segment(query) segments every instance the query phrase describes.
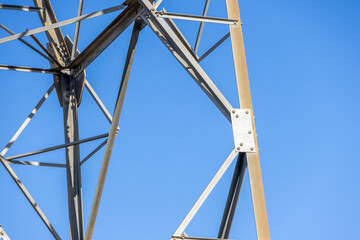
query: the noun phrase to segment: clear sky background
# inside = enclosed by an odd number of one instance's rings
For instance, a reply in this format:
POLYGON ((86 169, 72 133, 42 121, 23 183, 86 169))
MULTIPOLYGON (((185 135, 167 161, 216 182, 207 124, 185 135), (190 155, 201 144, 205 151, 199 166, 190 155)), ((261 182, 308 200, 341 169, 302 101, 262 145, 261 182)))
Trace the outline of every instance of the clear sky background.
MULTIPOLYGON (((360 239, 360 174, 360 125, 359 95, 360 86, 360 0, 250 1, 242 0, 240 4, 248 66, 260 152, 260 156, 271 239, 360 239)), ((207 184, 233 148, 232 128, 228 122, 147 26, 140 35, 120 123, 121 130, 117 136, 94 233, 93 239, 169 239, 207 184)), ((2 113, 0 128, 0 146, 4 147, 52 82, 52 75, 0 70, 0 105, 2 113)), ((63 239, 69 239, 65 169, 29 166, 11 165, 63 239)), ((0 170, 0 222, 12 239, 52 239, 50 234, 2 166, 0 170)), ((111 112, 113 112, 131 31, 131 26, 96 60, 87 69, 87 79, 111 112)), ((55 92, 53 92, 6 156, 14 155, 60 144, 64 142, 62 112, 55 92)), ((234 166, 234 162, 185 231, 191 236, 216 237, 234 166)), ((200 64, 235 108, 239 107, 229 39, 200 64)), ((248 177, 246 173, 231 234, 231 239, 257 239, 248 177)), ((80 139, 108 132, 110 125, 85 90, 79 111, 80 139)), ((0 44, 0 64, 48 68, 48 62, 17 41, 0 44)), ((82 167, 82 173, 85 223, 88 218, 104 150, 102 149, 82 167)), ((41 26, 36 13, 0 10, 0 22, 17 33, 41 26)), ((80 52, 116 17, 118 12, 86 21, 82 24, 79 45, 80 52)), ((163 7, 170 12, 201 14, 205 0, 164 0, 163 7)), ((199 50, 200 56, 229 30, 226 25, 206 24, 199 50)), ((78 1, 51 1, 59 21, 77 16, 78 1)), ((23 160, 65 163, 64 149, 53 152, 34 156, 23 160)), ((177 24, 190 43, 194 44, 199 23, 177 20, 177 24)), ((99 1, 85 0, 84 14, 122 3, 114 0, 99 1)), ((211 0, 208 16, 226 17, 225 0, 211 0)), ((102 141, 98 141, 81 145, 81 156, 85 156, 102 141)), ((75 25, 62 27, 64 34, 73 38, 75 25)), ((1 3, 32 5, 32 1, 6 0, 1 3)), ((45 44, 47 39, 43 33, 36 36, 45 44)), ((7 37, 7 33, 1 30, 0 37, 7 37)))

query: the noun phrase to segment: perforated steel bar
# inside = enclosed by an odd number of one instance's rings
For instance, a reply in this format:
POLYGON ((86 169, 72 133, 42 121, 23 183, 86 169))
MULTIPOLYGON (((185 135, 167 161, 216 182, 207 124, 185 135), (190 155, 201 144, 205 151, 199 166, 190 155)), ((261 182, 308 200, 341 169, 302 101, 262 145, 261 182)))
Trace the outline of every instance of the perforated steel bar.
MULTIPOLYGON (((194 50, 196 54, 197 53, 200 41, 204 26, 204 22, 202 21, 200 24, 199 29, 197 35, 196 41, 194 46, 194 50)), ((208 11, 210 0, 206 0, 202 16, 206 16, 208 11)))
POLYGON ((11 160, 27 157, 30 156, 47 152, 57 150, 63 148, 70 147, 68 146, 76 145, 91 141, 103 138, 108 137, 109 134, 107 133, 105 134, 99 135, 94 137, 88 138, 81 140, 68 143, 52 147, 39 150, 27 153, 17 155, 6 158, 6 160, 12 161, 11 160))
POLYGON ((147 12, 147 15, 140 15, 147 23, 158 37, 164 44, 169 50, 177 59, 180 63, 200 87, 220 110, 228 120, 230 123, 231 121, 230 112, 232 108, 231 104, 227 100, 222 94, 216 86, 201 67, 197 61, 186 48, 170 27, 170 26, 166 24, 165 20, 161 18, 157 18, 154 14, 151 9, 152 5, 150 1, 146 0, 139 0, 140 2, 145 8, 147 12))
POLYGON ((233 161, 237 154, 234 148, 232 151, 225 161, 219 169, 208 185, 198 199, 184 219, 179 226, 173 235, 174 236, 180 236, 184 231, 190 222, 202 205, 214 188, 221 178, 233 161))
POLYGON ((124 8, 124 4, 105 9, 73 18, 53 24, 46 26, 30 30, 7 37, 3 38, 0 39, 0 43, 3 43, 35 34, 46 31, 64 26, 81 21, 82 21, 100 16, 117 11, 118 11, 124 8))
POLYGON ((12 145, 17 139, 28 124, 37 112, 48 97, 50 95, 54 88, 54 84, 53 83, 40 100, 36 105, 35 107, 28 116, 20 127, 13 136, 5 147, 1 152, 0 155, 3 156, 5 155, 12 145))
POLYGON ((16 174, 10 166, 8 162, 1 156, 0 155, 0 160, 2 164, 10 175, 15 183, 19 188, 27 199, 33 208, 39 216, 48 229, 54 237, 57 240, 61 240, 61 239, 58 234, 53 227, 40 208, 33 198, 27 190, 16 174))

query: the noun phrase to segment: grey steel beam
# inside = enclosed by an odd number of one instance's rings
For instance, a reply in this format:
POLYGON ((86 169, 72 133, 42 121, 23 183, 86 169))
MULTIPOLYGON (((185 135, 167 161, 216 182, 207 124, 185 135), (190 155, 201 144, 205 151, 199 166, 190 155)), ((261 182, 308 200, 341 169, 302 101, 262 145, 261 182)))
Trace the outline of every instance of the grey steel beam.
POLYGON ((3 38, 0 39, 0 43, 3 43, 35 34, 43 32, 54 29, 74 23, 81 21, 82 21, 100 16, 117 11, 118 11, 124 8, 124 4, 120 5, 98 11, 73 18, 59 22, 53 24, 38 28, 30 30, 7 37, 3 38))
POLYGON ((10 161, 13 160, 30 156, 47 152, 57 150, 59 149, 68 147, 81 144, 87 142, 103 138, 108 137, 109 134, 107 133, 108 134, 104 134, 93 137, 71 142, 65 144, 59 145, 52 147, 26 153, 13 156, 7 158, 5 159, 10 161))
POLYGON ((193 78, 200 87, 220 110, 228 120, 230 123, 231 121, 230 112, 232 108, 231 104, 227 100, 222 94, 216 86, 201 67, 197 61, 187 49, 181 41, 172 30, 166 23, 164 19, 160 18, 157 18, 151 10, 152 5, 149 0, 139 0, 146 10, 148 15, 141 15, 142 19, 144 19, 154 32, 176 58, 185 69, 193 78))
POLYGON ((49 163, 43 162, 26 161, 8 161, 8 163, 13 164, 23 165, 36 166, 40 166, 55 167, 66 168, 66 164, 49 163))
MULTIPOLYGON (((38 45, 47 55, 50 59, 49 61, 52 63, 55 63, 58 67, 62 67, 61 65, 53 55, 45 48, 42 44, 34 35, 30 35, 31 37, 38 45)), ((21 40, 23 39, 18 39, 21 40)))
POLYGON ((107 139, 104 141, 96 148, 91 152, 82 160, 81 159, 80 165, 82 165, 97 152, 107 143, 107 139))
POLYGON ((190 222, 202 205, 212 191, 223 175, 229 167, 233 161, 237 154, 234 148, 232 151, 225 161, 219 169, 208 185, 198 199, 186 216, 177 229, 173 235, 174 236, 180 236, 184 231, 190 222))
MULTIPOLYGON (((83 208, 82 197, 81 173, 80 162, 80 149, 78 144, 76 145, 67 146, 65 151, 66 159, 66 167, 68 200, 68 204, 70 228, 70 239, 75 240, 84 240, 84 234, 83 208)), ((65 137, 65 145, 74 142, 79 141, 78 116, 77 109, 78 106, 76 98, 76 87, 75 79, 66 74, 62 73, 61 76, 61 82, 63 102, 64 133, 65 137)))
POLYGON ((142 13, 143 9, 140 4, 136 1, 130 3, 120 14, 120 15, 111 22, 99 35, 95 40, 90 43, 88 47, 87 47, 72 61, 68 67, 76 70, 75 77, 76 77, 102 53, 117 37, 133 23, 138 16, 142 13))
POLYGON ((95 91, 91 86, 87 80, 85 78, 85 86, 88 91, 102 112, 109 122, 111 125, 112 120, 112 116, 111 115, 101 100, 98 96, 95 91))
POLYGON ((221 18, 215 17, 210 17, 194 15, 186 14, 174 13, 170 13, 162 11, 158 11, 160 12, 155 12, 155 16, 159 18, 167 18, 176 19, 193 21, 197 21, 213 23, 224 24, 233 25, 237 25, 239 21, 232 19, 221 18))
MULTIPOLYGON (((78 42, 80 31, 81 22, 80 21, 76 23, 74 38, 74 43, 72 48, 70 60, 72 61, 75 57, 78 44, 78 42)), ((82 15, 84 0, 79 0, 78 13, 78 15, 76 16, 80 17, 82 15)))
POLYGON ((54 84, 53 83, 40 100, 36 105, 35 107, 28 116, 20 127, 13 136, 5 147, 1 152, 0 155, 3 156, 5 155, 12 145, 17 139, 28 124, 37 112, 48 97, 50 95, 54 88, 54 84))
POLYGON ((217 42, 209 49, 201 56, 199 57, 198 62, 200 62, 205 58, 211 53, 220 45, 227 39, 230 37, 230 33, 228 33, 217 42))
POLYGON ((19 188, 27 199, 33 208, 39 216, 48 229, 56 240, 61 240, 61 239, 58 234, 53 227, 40 208, 33 198, 27 190, 16 174, 10 166, 8 162, 1 156, 0 157, 0 161, 12 178, 15 183, 19 188))
POLYGON ((0 4, 0 9, 15 10, 21 11, 25 11, 36 12, 43 11, 43 8, 28 6, 11 5, 5 4, 0 4))
MULTIPOLYGON (((51 59, 40 51, 30 44, 24 40, 22 39, 17 39, 31 49, 37 53, 41 56, 50 61, 51 61, 51 59)), ((4 26, 5 25, 0 24, 0 27, 7 32, 12 35, 15 35, 15 33, 11 31, 11 30, 4 26)))
POLYGON ((237 161, 234 171, 232 181, 230 187, 228 196, 224 211, 223 216, 218 235, 218 239, 228 239, 229 237, 231 228, 235 213, 237 204, 239 197, 247 165, 246 157, 246 153, 239 153, 237 161))
MULTIPOLYGON (((181 41, 183 44, 192 55, 195 59, 198 59, 198 57, 194 50, 193 50, 191 46, 185 37, 175 23, 171 18, 165 18, 166 21, 169 25, 176 35, 181 41)), ((166 10, 164 9, 162 10, 166 12, 166 10)))
POLYGON ((40 73, 55 74, 60 73, 56 70, 58 69, 51 69, 35 68, 31 67, 17 66, 6 65, 0 64, 0 69, 3 70, 11 70, 15 71, 30 72, 40 73))
MULTIPOLYGON (((196 53, 197 53, 201 37, 203 30, 204 24, 203 20, 200 24, 196 40, 194 47, 195 54, 196 53)), ((206 16, 207 14, 210 1, 211 0, 206 0, 202 16, 206 16)))
POLYGON ((113 120, 110 127, 109 135, 103 159, 95 193, 94 198, 92 205, 87 227, 86 232, 86 240, 91 240, 93 232, 103 190, 107 172, 115 139, 120 118, 123 104, 130 74, 138 38, 140 32, 143 24, 141 20, 136 20, 133 29, 126 58, 123 72, 121 80, 120 87, 113 116, 113 120))

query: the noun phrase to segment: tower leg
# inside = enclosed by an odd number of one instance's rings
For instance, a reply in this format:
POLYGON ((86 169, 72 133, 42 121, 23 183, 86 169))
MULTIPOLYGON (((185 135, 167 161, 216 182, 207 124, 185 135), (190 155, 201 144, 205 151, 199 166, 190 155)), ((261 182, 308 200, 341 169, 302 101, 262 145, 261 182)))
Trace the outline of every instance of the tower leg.
MULTIPOLYGON (((235 70, 238 91, 240 106, 243 109, 250 109, 253 115, 253 109, 248 75, 245 52, 242 29, 239 8, 238 0, 226 0, 228 18, 238 20, 239 24, 230 26, 230 32, 233 55, 235 70)), ((263 186, 260 164, 257 142, 255 125, 254 121, 254 117, 252 114, 253 129, 253 133, 255 137, 256 153, 247 153, 247 159, 252 197, 257 233, 258 240, 269 240, 270 238, 266 208, 263 186)))
POLYGON ((230 187, 228 196, 224 211, 223 216, 218 235, 218 239, 228 239, 236 209, 237 204, 246 168, 247 167, 246 156, 244 153, 239 153, 238 157, 230 187))
MULTIPOLYGON (((68 200, 70 231, 70 236, 71 240, 84 240, 84 234, 83 212, 82 195, 81 174, 80 165, 80 152, 79 145, 68 146, 65 150, 66 156, 66 164, 68 200)), ((64 130, 65 138, 65 143, 73 142, 79 140, 77 105, 75 90, 75 80, 71 78, 69 74, 62 73, 61 78, 63 105, 64 130)))

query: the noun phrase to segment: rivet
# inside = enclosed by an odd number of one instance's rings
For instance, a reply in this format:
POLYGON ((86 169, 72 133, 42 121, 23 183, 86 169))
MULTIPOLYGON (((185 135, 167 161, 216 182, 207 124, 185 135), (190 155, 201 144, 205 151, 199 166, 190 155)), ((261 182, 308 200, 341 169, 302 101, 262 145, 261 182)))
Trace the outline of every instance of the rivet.
POLYGON ((243 146, 243 143, 240 143, 240 146, 243 146))
POLYGON ((240 150, 240 147, 238 145, 237 150, 240 150))
POLYGON ((254 147, 251 147, 250 150, 253 151, 254 149, 254 147))
POLYGON ((249 113, 248 109, 247 111, 245 111, 246 114, 250 114, 249 113))
POLYGON ((250 134, 253 132, 250 130, 247 132, 250 134))
POLYGON ((232 113, 236 113, 236 110, 232 110, 232 113))
POLYGON ((239 114, 236 114, 236 118, 239 118, 239 114))

